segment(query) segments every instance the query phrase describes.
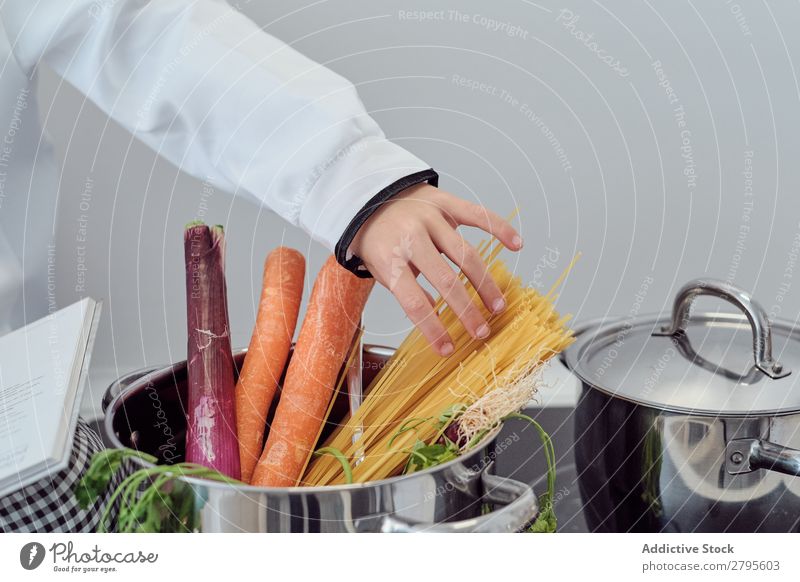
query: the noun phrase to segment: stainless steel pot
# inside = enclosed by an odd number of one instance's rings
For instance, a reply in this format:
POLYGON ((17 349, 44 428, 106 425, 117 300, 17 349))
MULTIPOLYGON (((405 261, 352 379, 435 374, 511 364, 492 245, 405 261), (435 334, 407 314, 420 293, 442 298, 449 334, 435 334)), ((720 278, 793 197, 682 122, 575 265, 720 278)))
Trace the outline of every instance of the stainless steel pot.
POLYGON ((800 395, 800 334, 792 322, 769 322, 766 313, 747 293, 724 282, 701 279, 686 284, 675 297, 672 318, 642 317, 631 320, 615 319, 588 326, 565 354, 566 363, 583 383, 576 414, 575 455, 587 522, 592 530, 613 531, 791 532, 800 530, 800 395), (689 313, 695 299, 703 295, 722 298, 738 307, 741 314, 689 313))
MULTIPOLYGON (((193 490, 196 521, 203 532, 401 532, 422 531, 445 532, 511 532, 520 530, 538 514, 537 498, 530 485, 492 475, 490 471, 495 454, 494 443, 496 431, 473 450, 455 460, 421 472, 376 482, 328 487, 266 488, 247 486, 236 487, 197 479, 184 479, 193 490), (494 509, 486 514, 486 503, 494 509)), ((104 398, 105 429, 114 446, 134 448, 155 455, 165 464, 183 460, 185 432, 186 363, 181 363, 152 370, 141 370, 122 378, 110 386, 104 398)), ((364 383, 368 384, 394 351, 388 347, 365 345, 363 355, 364 383)), ((346 396, 335 403, 331 418, 343 419, 347 410, 346 396)), ((243 362, 245 351, 235 353, 237 370, 243 362)), ((329 423, 322 436, 334 427, 329 423)))

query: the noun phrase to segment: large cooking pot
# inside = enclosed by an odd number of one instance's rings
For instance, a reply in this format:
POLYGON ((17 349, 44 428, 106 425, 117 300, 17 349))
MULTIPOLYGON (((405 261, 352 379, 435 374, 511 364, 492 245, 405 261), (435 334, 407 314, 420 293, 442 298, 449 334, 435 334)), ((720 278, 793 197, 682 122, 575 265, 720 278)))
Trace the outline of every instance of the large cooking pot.
MULTIPOLYGON (((273 488, 228 485, 199 479, 184 478, 194 495, 195 521, 203 532, 395 532, 418 531, 451 532, 511 532, 520 530, 538 514, 537 498, 530 485, 492 475, 490 471, 495 454, 496 430, 472 450, 457 459, 433 468, 408 475, 369 483, 324 487, 273 488)), ((114 446, 133 448, 154 455, 166 464, 183 461, 186 424, 185 406, 187 393, 186 361, 174 365, 132 373, 111 385, 104 396, 105 430, 114 446)), ((362 360, 364 381, 367 385, 394 352, 391 348, 365 345, 362 360)), ((341 421, 348 409, 343 393, 335 404, 330 418, 341 421)), ((245 350, 234 354, 237 370, 242 365, 245 350)), ((334 427, 333 420, 324 428, 323 437, 334 427)))
POLYGON ((609 320, 584 327, 576 342, 565 352, 565 361, 583 384, 576 413, 575 454, 586 519, 591 530, 653 532, 794 532, 800 528, 800 367, 800 335, 792 322, 777 321, 770 325, 765 310, 741 290, 725 282, 701 279, 686 284, 676 296, 671 318, 647 317, 609 320), (704 295, 722 298, 736 306, 742 313, 690 313, 695 298, 704 295))

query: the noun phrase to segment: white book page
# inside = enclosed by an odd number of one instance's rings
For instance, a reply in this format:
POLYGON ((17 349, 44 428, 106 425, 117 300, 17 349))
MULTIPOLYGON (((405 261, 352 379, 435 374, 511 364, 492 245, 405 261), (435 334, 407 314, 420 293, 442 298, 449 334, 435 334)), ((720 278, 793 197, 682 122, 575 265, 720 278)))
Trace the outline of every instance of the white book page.
POLYGON ((0 480, 20 473, 38 464, 58 461, 63 445, 65 426, 69 421, 69 415, 65 410, 71 410, 75 396, 74 373, 76 357, 83 348, 84 327, 90 300, 85 299, 0 338, 0 480))

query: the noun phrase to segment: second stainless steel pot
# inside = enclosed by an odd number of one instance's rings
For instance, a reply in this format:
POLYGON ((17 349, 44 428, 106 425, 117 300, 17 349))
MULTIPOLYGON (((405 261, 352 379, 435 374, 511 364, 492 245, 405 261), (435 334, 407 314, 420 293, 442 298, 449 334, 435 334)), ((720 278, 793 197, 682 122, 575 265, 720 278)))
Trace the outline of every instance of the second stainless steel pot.
MULTIPOLYGON (((495 453, 495 432, 474 449, 452 461, 424 471, 381 481, 328 487, 270 488, 246 486, 236 487, 204 480, 186 479, 194 496, 195 521, 200 531, 211 532, 246 531, 251 532, 394 532, 417 531, 452 532, 517 532, 538 514, 537 498, 529 485, 492 475, 490 471, 495 453)), ((174 365, 132 374, 111 385, 104 399, 106 432, 117 447, 132 447, 154 455, 165 463, 182 461, 185 435, 186 370, 185 361, 174 365)), ((365 385, 383 367, 394 350, 370 345, 364 347, 363 366, 365 385)), ((346 398, 336 402, 331 417, 341 419, 347 410, 346 398)), ((244 351, 235 354, 237 366, 242 365, 244 351)))
POLYGON ((694 280, 678 293, 671 318, 643 317, 628 321, 616 319, 585 328, 564 359, 582 382, 582 391, 576 413, 575 454, 586 519, 591 530, 612 531, 790 532, 800 530, 800 396, 800 335, 791 322, 769 322, 765 311, 744 292, 722 281, 694 280), (738 307, 741 314, 690 313, 694 300, 703 294, 724 299, 738 307))

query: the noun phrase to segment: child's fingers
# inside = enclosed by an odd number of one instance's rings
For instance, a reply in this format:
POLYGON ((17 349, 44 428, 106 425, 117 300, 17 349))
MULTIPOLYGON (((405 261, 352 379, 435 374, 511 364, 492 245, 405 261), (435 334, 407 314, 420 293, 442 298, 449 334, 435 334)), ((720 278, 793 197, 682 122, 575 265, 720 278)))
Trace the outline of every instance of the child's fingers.
POLYGON ((451 261, 460 267, 477 291, 482 301, 488 310, 495 313, 501 311, 505 308, 505 300, 501 291, 489 273, 486 265, 475 248, 464 240, 456 231, 443 224, 440 228, 436 228, 432 234, 435 245, 449 257, 451 261))
POLYGON ((455 272, 443 258, 430 239, 417 242, 411 259, 414 264, 426 278, 438 291, 453 311, 459 318, 468 332, 475 338, 484 338, 489 335, 490 329, 483 315, 476 304, 472 302, 464 285, 455 272))
POLYGON ((508 222, 492 211, 482 206, 474 204, 452 196, 444 212, 449 213, 461 224, 479 228, 495 237, 511 250, 519 250, 522 246, 522 239, 518 232, 508 222))
MULTIPOLYGON (((421 287, 429 302, 431 306, 435 307, 436 299, 423 287, 421 287)), ((412 264, 409 264, 409 267, 415 280, 417 280, 420 273, 418 269, 412 264)))
POLYGON ((451 339, 433 308, 432 299, 419 284, 414 275, 407 264, 393 267, 388 279, 384 278, 385 274, 379 273, 380 280, 393 294, 411 321, 421 332, 432 346, 440 355, 445 356, 453 352, 454 347, 451 339))

